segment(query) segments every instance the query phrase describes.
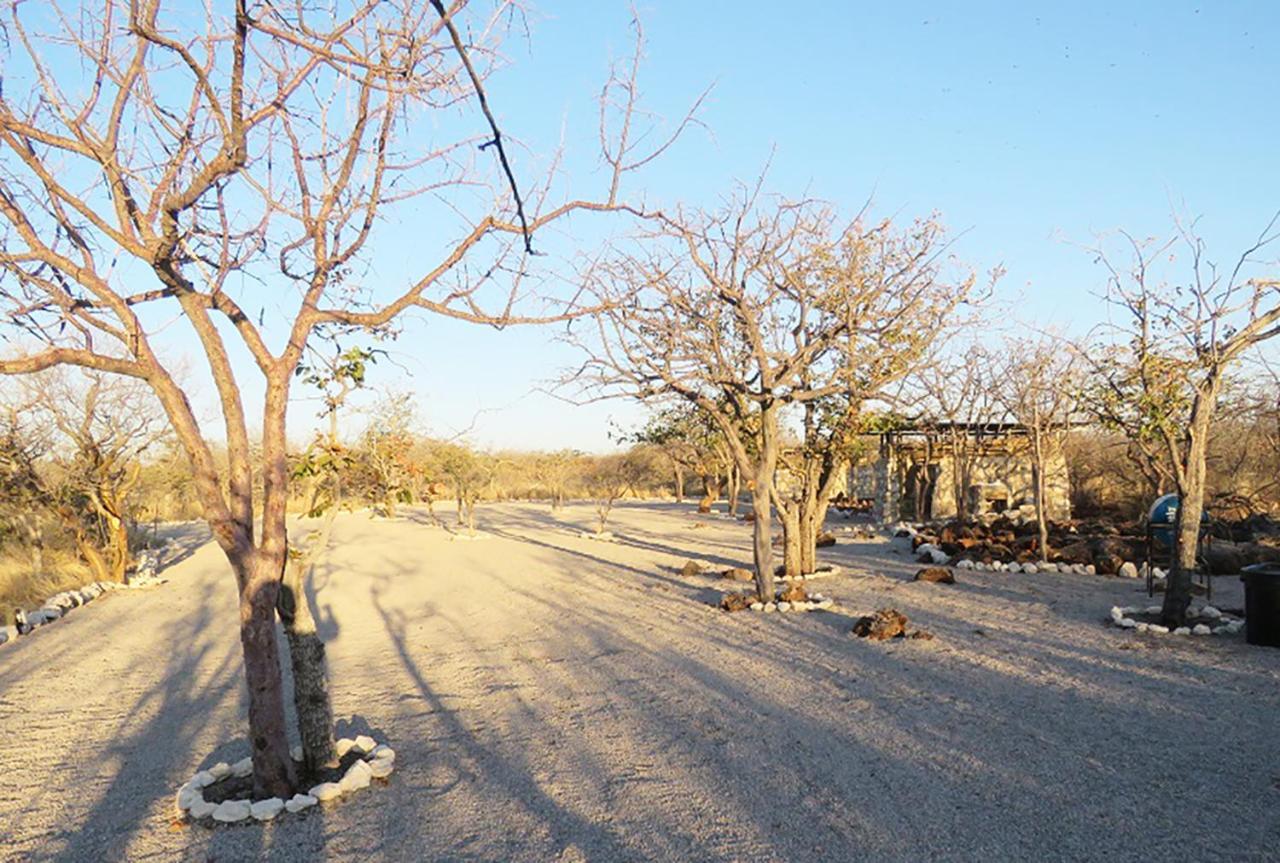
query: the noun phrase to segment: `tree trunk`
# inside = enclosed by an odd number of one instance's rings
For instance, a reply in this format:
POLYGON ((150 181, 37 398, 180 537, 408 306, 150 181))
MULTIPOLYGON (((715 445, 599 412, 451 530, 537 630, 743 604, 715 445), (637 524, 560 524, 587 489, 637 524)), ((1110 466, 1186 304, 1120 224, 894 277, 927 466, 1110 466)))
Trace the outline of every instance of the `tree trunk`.
POLYGON ((802 535, 802 503, 793 499, 788 501, 779 500, 779 513, 783 530, 784 572, 786 576, 794 578, 804 573, 802 557, 803 540, 802 535))
POLYGON ((336 765, 337 761, 333 733, 334 722, 328 688, 325 646, 318 634, 307 598, 306 587, 315 560, 327 547, 336 510, 331 507, 318 536, 298 560, 291 560, 285 570, 278 606, 288 644, 293 678, 293 698, 298 727, 302 742, 304 772, 312 777, 323 767, 336 765))
POLYGON ((752 495, 752 502, 755 519, 753 525, 753 553, 755 572, 755 580, 758 598, 763 602, 772 602, 774 597, 773 557, 771 543, 771 511, 769 485, 758 480, 752 495))
POLYGON ((33 570, 37 574, 42 574, 45 568, 44 547, 44 539, 43 530, 35 516, 29 514, 21 517, 21 523, 27 536, 33 570))
POLYGON ((239 584, 240 634, 248 692, 250 739, 252 750, 255 795, 276 796, 287 799, 293 794, 295 775, 287 744, 282 674, 280 669, 276 628, 276 607, 284 560, 252 551, 249 561, 233 562, 239 584))
POLYGON ((126 571, 131 561, 129 550, 129 539, 127 526, 121 517, 109 512, 105 518, 107 524, 108 556, 112 581, 120 582, 124 581, 126 571))
POLYGON ((1038 429, 1032 429, 1033 443, 1032 473, 1033 493, 1037 521, 1039 545, 1039 557, 1042 562, 1048 562, 1048 533, 1045 494, 1044 467, 1045 462, 1043 441, 1038 429))
POLYGON ((1164 625, 1174 627, 1185 626, 1187 611, 1191 602, 1191 579, 1197 567, 1197 555, 1204 499, 1208 439, 1217 397, 1217 383, 1211 382, 1207 392, 1198 392, 1194 399, 1186 443, 1184 467, 1178 489, 1179 501, 1175 533, 1175 546, 1171 569, 1168 573, 1161 617, 1164 625))
POLYGON ((102 553, 91 539, 87 536, 83 530, 77 530, 75 542, 79 553, 86 563, 95 581, 114 581, 112 570, 102 553))
POLYGON ((711 512, 713 504, 719 499, 720 493, 720 478, 716 475, 703 475, 704 496, 699 505, 699 512, 707 513, 711 512))
POLYGON ((731 516, 736 516, 739 503, 739 498, 741 490, 741 474, 739 468, 735 465, 731 465, 728 471, 728 500, 727 513, 731 516))
POLYGON ((674 484, 675 497, 677 503, 682 503, 684 498, 684 475, 683 468, 678 464, 673 466, 674 484))

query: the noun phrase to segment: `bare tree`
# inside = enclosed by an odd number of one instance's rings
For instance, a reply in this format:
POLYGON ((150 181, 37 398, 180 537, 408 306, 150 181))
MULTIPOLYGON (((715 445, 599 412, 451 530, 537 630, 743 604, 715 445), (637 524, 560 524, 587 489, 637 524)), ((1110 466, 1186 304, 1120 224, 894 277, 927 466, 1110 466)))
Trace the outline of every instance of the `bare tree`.
POLYGON ((51 369, 24 381, 8 403, 10 444, 6 449, 11 477, 5 495, 31 508, 17 519, 40 546, 40 512, 52 513, 74 537, 76 548, 96 580, 122 582, 132 563, 130 497, 137 484, 144 455, 162 442, 169 432, 162 413, 148 391, 136 382, 88 371, 77 373, 51 369))
MULTIPOLYGON (((960 353, 921 365, 911 378, 911 386, 918 396, 916 425, 929 431, 930 442, 940 444, 952 460, 951 491, 955 499, 957 519, 964 520, 972 516, 969 491, 973 483, 974 470, 982 450, 979 437, 973 433, 973 428, 992 421, 1003 411, 997 404, 998 387, 994 377, 1003 364, 982 345, 974 344, 960 353)), ((922 496, 917 494, 917 502, 922 503, 922 496)))
POLYGON ((1183 626, 1191 599, 1191 575, 1195 571, 1206 488, 1207 455, 1219 401, 1230 372, 1253 347, 1280 334, 1280 278, 1256 273, 1277 268, 1278 261, 1263 261, 1258 255, 1279 237, 1276 214, 1257 238, 1228 268, 1212 263, 1194 222, 1179 224, 1171 240, 1139 240, 1122 233, 1128 251, 1126 264, 1117 263, 1105 249, 1095 249, 1096 259, 1107 269, 1106 299, 1121 315, 1104 333, 1114 344, 1131 346, 1139 366, 1133 378, 1136 394, 1161 404, 1154 430, 1165 447, 1179 500, 1174 555, 1161 615, 1166 625, 1183 626), (1185 259, 1181 276, 1172 280, 1160 276, 1164 266, 1177 264, 1180 255, 1185 259), (1158 355, 1148 347, 1159 345, 1158 355))
MULTIPOLYGON (((634 98, 602 119, 609 195, 551 205, 546 187, 527 200, 519 194, 501 133, 486 98, 484 83, 512 5, 497 1, 486 18, 461 0, 307 7, 244 0, 200 14, 159 0, 104 0, 97 15, 8 0, 4 3, 9 59, 0 107, 0 223, 4 228, 0 291, 7 326, 42 345, 37 351, 0 360, 0 374, 23 374, 67 363, 144 381, 159 400, 189 460, 203 512, 236 577, 257 793, 287 797, 296 783, 285 737, 285 706, 273 623, 288 551, 285 511, 288 493, 285 420, 290 384, 314 332, 329 327, 383 328, 412 308, 495 326, 569 319, 585 311, 573 298, 536 311, 519 305, 531 277, 533 232, 574 212, 621 212, 619 181, 667 146, 641 153, 644 131, 631 124, 634 98), (371 279, 377 290, 363 288, 358 269, 382 256, 402 261, 378 226, 441 194, 461 233, 436 232, 440 254, 417 271, 371 279), (156 334, 176 318, 195 336, 217 394, 227 455, 225 473, 156 334), (424 150, 422 141, 436 138, 437 118, 451 111, 485 131, 424 150), (263 389, 259 452, 250 446, 249 415, 242 395, 245 376, 256 376, 263 389), (474 144, 496 157, 491 171, 473 163, 474 144), (238 350, 252 358, 247 371, 231 361, 238 350)), ((630 83, 614 79, 606 97, 630 83)))
POLYGON ((550 497, 552 511, 562 508, 566 499, 568 484, 581 458, 581 453, 573 450, 559 450, 540 454, 534 461, 532 468, 533 475, 537 482, 544 486, 550 497))
POLYGON ((1032 491, 1038 530, 1040 561, 1048 561, 1048 537, 1049 497, 1047 483, 1050 459, 1055 455, 1061 456, 1063 445, 1074 414, 1079 386, 1076 379, 1078 372, 1077 355, 1061 340, 1046 336, 1037 340, 1011 339, 1001 348, 1006 360, 1001 370, 998 385, 999 399, 1007 413, 1026 431, 1031 467, 1032 491))
POLYGON ((843 395, 855 403, 874 394, 880 372, 931 339, 934 326, 973 286, 972 275, 952 282, 940 276, 945 245, 936 220, 922 220, 900 234, 886 221, 867 226, 859 217, 843 223, 830 206, 814 201, 761 203, 758 185, 743 189, 719 211, 680 211, 652 216, 649 229, 596 265, 586 276, 602 308, 593 339, 578 339, 588 356, 579 379, 593 396, 675 397, 704 411, 723 435, 736 464, 753 489, 755 587, 761 599, 772 599, 771 503, 783 434, 783 411, 843 395))
POLYGON ((612 454, 595 458, 587 472, 586 481, 594 501, 597 514, 597 535, 605 535, 610 516, 617 501, 636 486, 648 473, 641 452, 633 451, 612 454))

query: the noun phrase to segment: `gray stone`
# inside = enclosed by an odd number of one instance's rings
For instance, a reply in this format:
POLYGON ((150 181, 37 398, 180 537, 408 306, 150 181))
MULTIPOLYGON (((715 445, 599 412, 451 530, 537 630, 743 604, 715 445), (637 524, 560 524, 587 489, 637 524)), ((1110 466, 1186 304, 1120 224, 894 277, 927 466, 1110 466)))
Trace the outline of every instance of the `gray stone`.
POLYGON ((250 809, 252 817, 260 821, 266 821, 274 819, 285 807, 285 803, 280 797, 274 797, 268 799, 256 802, 251 805, 250 809))
POLYGON ((215 821, 230 823, 240 821, 251 816, 251 803, 247 800, 228 800, 219 804, 211 814, 215 821))
POLYGON ((291 813, 296 813, 315 805, 318 802, 316 798, 308 794, 295 794, 291 799, 284 804, 287 811, 291 813))

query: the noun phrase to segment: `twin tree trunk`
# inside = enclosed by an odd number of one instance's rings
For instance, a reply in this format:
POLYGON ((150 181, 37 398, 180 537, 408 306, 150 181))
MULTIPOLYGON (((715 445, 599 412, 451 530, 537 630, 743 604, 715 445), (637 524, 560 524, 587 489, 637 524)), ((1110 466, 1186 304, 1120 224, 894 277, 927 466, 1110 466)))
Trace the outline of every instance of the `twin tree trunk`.
POLYGON ((779 509, 782 515, 784 536, 784 573, 789 576, 807 575, 817 571, 817 541, 824 525, 836 479, 844 464, 838 461, 825 463, 813 462, 805 464, 801 487, 798 493, 787 500, 779 499, 779 509))

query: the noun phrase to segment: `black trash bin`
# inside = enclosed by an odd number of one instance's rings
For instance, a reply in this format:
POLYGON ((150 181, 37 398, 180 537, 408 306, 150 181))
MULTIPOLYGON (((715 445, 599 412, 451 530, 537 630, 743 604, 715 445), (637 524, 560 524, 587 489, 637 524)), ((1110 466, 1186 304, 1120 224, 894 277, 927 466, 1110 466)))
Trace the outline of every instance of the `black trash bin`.
POLYGON ((1245 567, 1241 577, 1245 584, 1246 639, 1249 644, 1280 647, 1280 563, 1263 563, 1245 567))

